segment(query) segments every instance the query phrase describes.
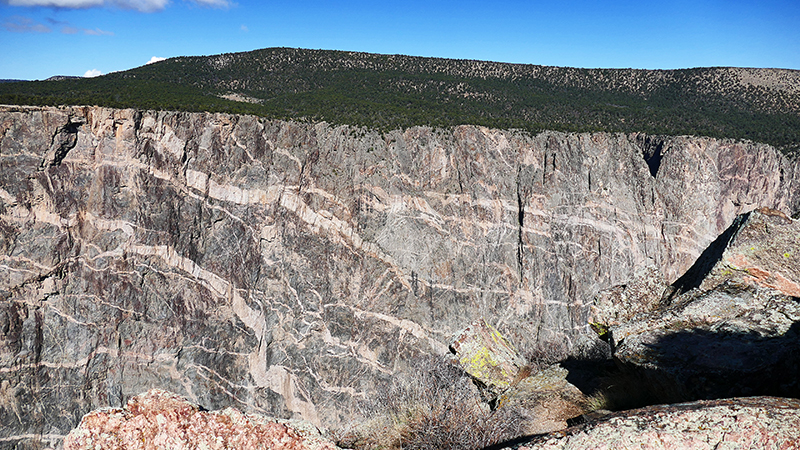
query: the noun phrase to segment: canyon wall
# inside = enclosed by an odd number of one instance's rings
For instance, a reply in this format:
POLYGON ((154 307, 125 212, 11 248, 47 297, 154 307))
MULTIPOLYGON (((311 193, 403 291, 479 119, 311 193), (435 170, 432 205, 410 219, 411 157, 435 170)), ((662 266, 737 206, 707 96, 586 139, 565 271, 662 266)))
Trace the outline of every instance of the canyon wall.
POLYGON ((800 166, 766 145, 703 138, 610 134, 528 133, 462 126, 447 130, 419 128, 388 132, 227 115, 123 110, 92 107, 48 108, 0 106, 0 445, 38 448, 57 444, 91 409, 123 405, 130 396, 155 388, 170 390, 215 410, 231 405, 246 412, 301 418, 329 427, 356 415, 355 405, 381 381, 422 353, 445 354, 452 336, 479 317, 497 327, 525 353, 543 346, 581 352, 597 343, 586 321, 596 292, 628 282, 639 269, 651 267, 668 283, 678 278, 737 215, 763 205, 795 215, 800 209, 800 166))

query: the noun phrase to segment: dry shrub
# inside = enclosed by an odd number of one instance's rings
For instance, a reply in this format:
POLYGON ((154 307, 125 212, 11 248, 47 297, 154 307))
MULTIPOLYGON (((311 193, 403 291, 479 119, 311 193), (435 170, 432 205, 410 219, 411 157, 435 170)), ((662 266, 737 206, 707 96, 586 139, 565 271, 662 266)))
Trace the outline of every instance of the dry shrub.
POLYGON ((364 412, 367 418, 365 422, 348 430, 340 430, 336 435, 339 446, 360 449, 476 449, 516 437, 520 427, 520 414, 512 408, 499 408, 493 411, 481 399, 480 393, 470 377, 459 368, 434 357, 426 356, 418 359, 410 369, 393 377, 390 383, 378 392, 364 412))
POLYGON ((534 373, 544 368, 562 361, 567 358, 569 354, 563 344, 551 341, 541 343, 536 347, 523 352, 523 357, 528 361, 529 365, 534 373))

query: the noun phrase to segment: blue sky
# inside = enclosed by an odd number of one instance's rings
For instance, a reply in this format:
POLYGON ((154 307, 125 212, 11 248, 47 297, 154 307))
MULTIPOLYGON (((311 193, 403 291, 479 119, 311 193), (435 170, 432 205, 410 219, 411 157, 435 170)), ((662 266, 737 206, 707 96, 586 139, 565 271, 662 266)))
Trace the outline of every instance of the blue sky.
POLYGON ((0 59, 0 79, 44 79, 53 75, 105 74, 143 65, 154 57, 160 58, 187 55, 206 55, 271 47, 300 47, 578 67, 667 69, 718 66, 800 68, 800 0, 740 0, 586 1, 435 1, 349 1, 302 0, 264 1, 234 0, 0 0, 0 42, 4 53, 0 59))

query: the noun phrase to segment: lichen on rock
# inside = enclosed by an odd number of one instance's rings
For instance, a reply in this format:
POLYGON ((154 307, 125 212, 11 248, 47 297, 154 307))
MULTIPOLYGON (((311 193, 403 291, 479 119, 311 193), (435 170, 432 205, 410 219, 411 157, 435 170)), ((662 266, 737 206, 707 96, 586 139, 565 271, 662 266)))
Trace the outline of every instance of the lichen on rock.
POLYGON ((516 349, 497 329, 486 323, 485 319, 481 319, 472 323, 455 337, 450 344, 450 348, 455 354, 461 367, 469 374, 474 377, 491 390, 497 393, 509 388, 519 378, 520 372, 526 368, 526 362, 516 349))

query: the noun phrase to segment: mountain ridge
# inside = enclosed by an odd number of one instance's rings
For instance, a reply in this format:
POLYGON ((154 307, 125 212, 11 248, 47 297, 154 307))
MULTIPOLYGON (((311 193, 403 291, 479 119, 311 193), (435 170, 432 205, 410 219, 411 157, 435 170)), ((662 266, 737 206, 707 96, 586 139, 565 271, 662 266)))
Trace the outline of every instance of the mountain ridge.
POLYGON ((584 69, 497 62, 323 50, 270 48, 207 56, 182 56, 97 78, 0 85, 0 103, 46 105, 94 105, 124 108, 242 113, 280 119, 319 121, 387 130, 420 126, 444 127, 468 124, 505 129, 517 128, 535 132, 547 130, 575 132, 639 132, 658 135, 692 135, 750 140, 770 144, 792 156, 800 147, 800 72, 788 69, 706 68, 663 70, 627 69, 584 69))

